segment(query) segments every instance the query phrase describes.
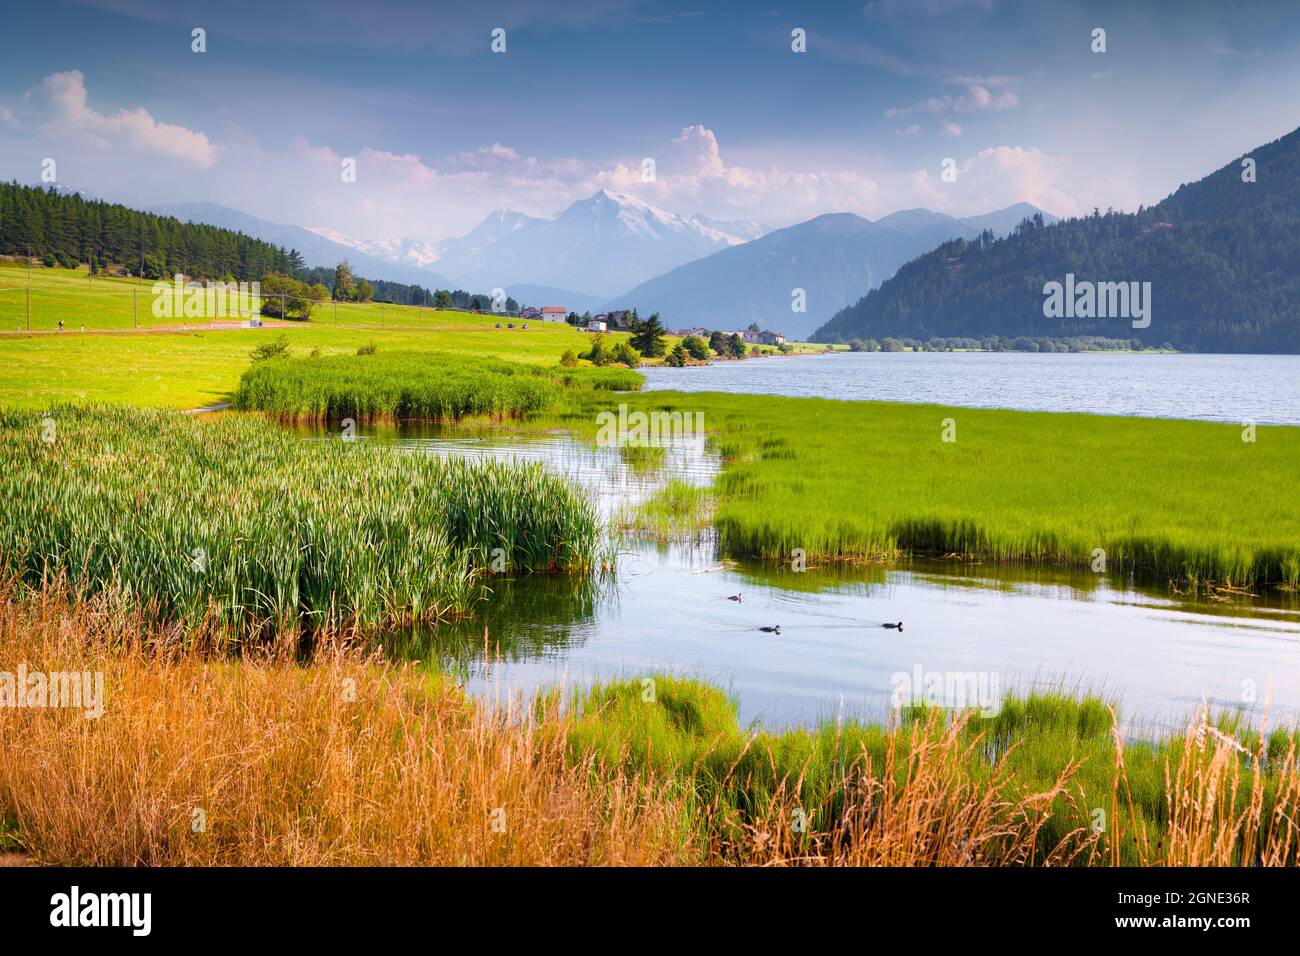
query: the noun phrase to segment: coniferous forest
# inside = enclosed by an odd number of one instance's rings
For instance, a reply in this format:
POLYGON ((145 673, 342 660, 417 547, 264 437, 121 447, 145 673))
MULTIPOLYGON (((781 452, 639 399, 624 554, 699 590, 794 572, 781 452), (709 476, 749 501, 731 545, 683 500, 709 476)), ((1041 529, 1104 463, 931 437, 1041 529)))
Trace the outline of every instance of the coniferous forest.
POLYGON ((293 274, 303 267, 295 254, 263 241, 209 225, 189 223, 50 188, 29 187, 13 182, 0 184, 0 255, 55 256, 87 263, 124 265, 132 274, 155 278, 182 273, 202 279, 260 280, 270 273, 293 274))

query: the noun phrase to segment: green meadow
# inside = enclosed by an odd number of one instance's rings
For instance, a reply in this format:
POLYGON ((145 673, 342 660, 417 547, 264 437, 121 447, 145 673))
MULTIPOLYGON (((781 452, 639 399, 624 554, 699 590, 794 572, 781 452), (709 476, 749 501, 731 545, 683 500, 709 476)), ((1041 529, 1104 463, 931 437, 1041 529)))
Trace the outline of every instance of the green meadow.
MULTIPOLYGON (((1019 564, 1057 564, 1100 568, 1101 549, 1108 571, 1130 569, 1149 579, 1234 586, 1300 585, 1300 513, 1295 494, 1300 428, 1258 427, 1255 442, 1243 442, 1240 426, 1187 421, 708 393, 653 392, 619 397, 633 410, 702 413, 711 444, 723 459, 723 470, 713 489, 713 521, 724 553, 787 563, 799 548, 807 560, 873 561, 913 552, 1019 564)), ((707 505, 670 488, 675 500, 653 504, 644 522, 662 529, 707 505)), ((589 437, 596 435, 595 415, 611 401, 595 395, 563 424, 589 437)))
MULTIPOLYGON (((91 276, 85 267, 73 270, 34 264, 30 269, 12 261, 0 260, 0 331, 57 331, 61 319, 66 331, 120 331, 239 321, 237 317, 198 318, 175 314, 154 316, 154 281, 106 275, 91 276)), ((513 320, 485 314, 371 302, 357 303, 325 301, 314 306, 310 322, 322 327, 364 326, 379 329, 492 329, 499 320, 505 324, 513 320)), ((533 328, 544 323, 529 323, 533 328)))
POLYGON ((518 362, 555 365, 566 350, 580 351, 588 346, 587 334, 553 324, 526 330, 464 329, 392 330, 335 328, 310 322, 281 324, 273 328, 181 332, 127 333, 0 334, 0 407, 42 409, 53 402, 98 403, 188 409, 232 400, 254 349, 283 333, 290 339, 290 356, 303 358, 318 350, 323 356, 354 355, 358 349, 375 342, 381 351, 420 351, 496 357, 518 362))

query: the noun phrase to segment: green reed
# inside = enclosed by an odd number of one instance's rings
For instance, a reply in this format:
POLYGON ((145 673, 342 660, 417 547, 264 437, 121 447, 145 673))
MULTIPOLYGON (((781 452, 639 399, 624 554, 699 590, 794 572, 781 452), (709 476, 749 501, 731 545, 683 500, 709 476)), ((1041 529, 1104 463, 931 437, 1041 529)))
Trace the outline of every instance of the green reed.
POLYGON ((307 442, 260 418, 234 416, 208 421, 156 410, 60 408, 50 414, 0 413, 0 492, 6 503, 0 518, 0 564, 31 583, 59 574, 83 594, 104 592, 151 609, 161 619, 193 623, 205 619, 243 631, 338 625, 375 626, 435 619, 467 611, 478 598, 490 571, 587 572, 604 564, 603 529, 593 507, 576 488, 536 466, 491 462, 465 463, 349 441, 307 442))
POLYGON ((353 418, 362 420, 393 419, 457 420, 468 416, 517 417, 555 406, 570 389, 628 390, 638 388, 642 378, 632 370, 548 368, 488 358, 453 354, 380 351, 375 355, 331 356, 278 359, 254 364, 242 376, 234 403, 238 409, 264 411, 285 419, 310 420, 353 418))

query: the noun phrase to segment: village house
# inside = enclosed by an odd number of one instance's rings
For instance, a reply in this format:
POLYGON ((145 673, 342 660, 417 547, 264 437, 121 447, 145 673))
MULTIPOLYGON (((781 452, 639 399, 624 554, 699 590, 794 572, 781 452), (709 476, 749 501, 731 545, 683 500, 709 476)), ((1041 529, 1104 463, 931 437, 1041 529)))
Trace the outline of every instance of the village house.
POLYGON ((522 319, 542 319, 542 314, 541 310, 534 307, 524 307, 519 313, 519 317, 522 319))
POLYGON ((769 330, 765 330, 757 334, 758 344, 779 346, 786 342, 786 337, 781 333, 769 330))
POLYGON ((694 327, 685 329, 667 330, 669 335, 676 336, 684 338, 690 336, 705 338, 709 337, 709 331, 701 327, 694 327))
POLYGON ((590 332, 604 332, 608 331, 608 322, 598 317, 587 320, 586 330, 590 332))
POLYGON ((546 306, 541 308, 541 317, 544 321, 564 323, 566 320, 567 313, 564 307, 554 306, 546 306))

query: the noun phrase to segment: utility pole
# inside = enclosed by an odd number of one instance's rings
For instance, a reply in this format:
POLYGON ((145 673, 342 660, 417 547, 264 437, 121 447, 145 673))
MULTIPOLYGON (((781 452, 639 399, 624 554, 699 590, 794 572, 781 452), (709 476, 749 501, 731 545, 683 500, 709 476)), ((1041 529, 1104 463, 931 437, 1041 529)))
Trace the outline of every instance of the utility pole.
POLYGON ((26 323, 27 331, 31 331, 30 316, 30 300, 31 278, 31 248, 29 243, 28 247, 27 268, 26 308, 26 323))
POLYGON ((133 326, 138 329, 137 294, 137 289, 134 285, 132 289, 133 303, 133 326))

